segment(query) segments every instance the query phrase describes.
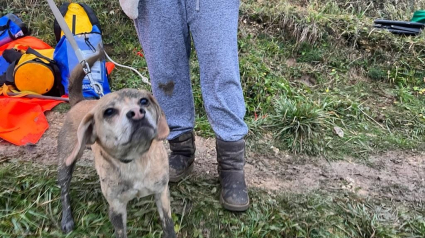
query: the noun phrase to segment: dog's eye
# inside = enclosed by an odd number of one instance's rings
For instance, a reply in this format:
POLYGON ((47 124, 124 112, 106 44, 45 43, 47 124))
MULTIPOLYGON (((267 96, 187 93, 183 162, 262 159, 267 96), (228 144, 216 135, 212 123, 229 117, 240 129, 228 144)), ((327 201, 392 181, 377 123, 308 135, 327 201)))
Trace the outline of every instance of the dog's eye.
POLYGON ((116 112, 117 111, 113 108, 109 108, 104 111, 104 115, 105 117, 109 117, 115 114, 116 112))
POLYGON ((140 104, 143 105, 147 105, 149 102, 147 98, 143 98, 140 100, 140 104))

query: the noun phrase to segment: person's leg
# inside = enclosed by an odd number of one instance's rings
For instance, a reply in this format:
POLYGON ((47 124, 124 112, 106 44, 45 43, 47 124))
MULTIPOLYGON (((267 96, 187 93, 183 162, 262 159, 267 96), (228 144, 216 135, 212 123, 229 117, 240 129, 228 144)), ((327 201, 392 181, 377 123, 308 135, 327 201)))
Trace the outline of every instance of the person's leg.
POLYGON ((139 39, 142 46, 148 67, 153 93, 165 113, 170 130, 170 134, 168 139, 173 139, 186 132, 192 131, 194 124, 194 104, 191 84, 189 67, 190 45, 190 38, 188 26, 186 22, 185 4, 185 0, 168 1, 166 0, 144 0, 139 2, 139 17, 135 20, 135 24, 139 39))
POLYGON ((220 200, 224 208, 234 211, 243 211, 249 208, 249 199, 244 176, 245 154, 245 144, 244 137, 249 130, 243 119, 246 111, 240 79, 239 69, 237 39, 239 0, 193 0, 188 2, 187 10, 189 27, 192 34, 200 65, 201 88, 205 107, 211 125, 217 137, 216 145, 219 175, 222 189, 221 191, 220 200))
POLYGON ((206 111, 212 127, 218 138, 225 141, 236 141, 241 139, 248 133, 248 129, 243 119, 245 115, 246 109, 240 79, 238 56, 237 36, 238 22, 239 0, 199 0, 199 9, 197 10, 197 0, 189 0, 187 9, 189 27, 192 34, 200 65, 200 74, 202 94, 206 111))
POLYGON ((177 0, 173 1, 161 0, 143 0, 139 2, 139 17, 134 21, 139 39, 142 46, 147 63, 151 81, 153 93, 164 112, 167 118, 167 122, 170 128, 170 134, 168 138, 170 144, 171 154, 169 159, 170 167, 170 181, 174 182, 177 181, 189 173, 193 165, 195 148, 194 145, 194 137, 192 131, 194 127, 194 103, 193 99, 189 68, 190 46, 191 41, 186 17, 185 0, 177 0))

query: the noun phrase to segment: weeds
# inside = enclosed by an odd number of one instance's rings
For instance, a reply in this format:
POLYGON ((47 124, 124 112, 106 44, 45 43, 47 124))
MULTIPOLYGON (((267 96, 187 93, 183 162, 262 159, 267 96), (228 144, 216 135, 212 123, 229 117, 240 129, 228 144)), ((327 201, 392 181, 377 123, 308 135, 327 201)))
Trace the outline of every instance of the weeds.
POLYGON ((387 78, 387 73, 383 70, 379 68, 375 68, 373 67, 369 69, 368 76, 370 79, 378 81, 382 81, 387 78))
MULTIPOLYGON (((391 205, 379 200, 365 200, 348 193, 316 191, 309 194, 282 194, 278 196, 270 195, 260 190, 250 190, 251 208, 246 213, 236 214, 222 210, 218 201, 219 186, 216 181, 197 178, 190 178, 178 184, 171 185, 173 219, 180 237, 339 237, 421 237, 425 236, 424 206, 416 205, 414 210, 404 204, 391 205)), ((56 167, 42 167, 25 163, 0 163, 0 175, 5 179, 0 179, 0 236, 8 237, 109 237, 113 230, 107 215, 107 203, 101 193, 97 175, 93 168, 77 165, 71 184, 71 199, 76 226, 74 231, 67 235, 62 234, 59 225, 61 214, 59 195, 61 191, 56 184, 56 167)), ((161 237, 162 231, 153 198, 148 197, 130 202, 128 206, 128 237, 161 237)))
POLYGON ((329 158, 350 155, 362 157, 388 149, 392 145, 401 149, 417 149, 424 139, 420 135, 425 124, 419 118, 423 110, 423 97, 420 93, 424 87, 421 56, 425 45, 424 37, 401 37, 382 31, 376 31, 371 27, 373 20, 378 18, 395 19, 407 19, 412 13, 412 9, 419 9, 424 6, 425 1, 397 1, 397 12, 390 1, 379 2, 349 1, 301 1, 293 2, 276 0, 267 2, 245 1, 241 8, 244 17, 240 38, 242 49, 255 48, 255 52, 242 50, 242 73, 250 72, 252 68, 244 68, 244 65, 257 64, 252 69, 262 71, 252 71, 258 79, 252 80, 244 74, 243 81, 248 89, 255 87, 253 83, 262 83, 252 92, 260 92, 255 94, 247 94, 249 115, 261 113, 271 119, 258 123, 251 123, 252 118, 247 119, 253 127, 269 130, 277 138, 275 143, 288 150, 310 154, 324 154, 329 158), (330 126, 315 126, 323 122, 319 119, 316 124, 317 108, 310 105, 312 101, 328 103, 325 113, 335 116, 330 126), (299 121, 284 117, 286 112, 294 111, 294 108, 303 108, 304 116, 312 120, 299 121), (273 102, 282 97, 296 104, 285 103, 279 113, 273 102), (332 130, 332 126, 339 126, 345 132, 343 137, 338 137, 332 130), (273 44, 278 45, 265 53, 261 50, 263 46, 273 44), (279 89, 279 82, 289 87, 279 89), (261 32, 257 36, 251 32, 261 32), (300 131, 300 125, 304 125, 304 129, 300 131), (280 65, 280 69, 273 66, 280 65))
MULTIPOLYGON (((421 149, 424 142, 423 132, 425 127, 424 114, 424 64, 425 40, 424 36, 412 37, 402 37, 383 31, 377 31, 372 28, 374 19, 381 18, 396 20, 408 20, 416 9, 425 8, 425 1, 412 1, 408 0, 390 1, 307 0, 299 1, 276 0, 268 1, 243 0, 240 7, 239 48, 241 81, 247 109, 245 120, 250 126, 249 138, 259 141, 265 134, 276 133, 275 145, 294 152, 315 155, 320 154, 330 157, 363 156, 388 149, 421 149), (344 130, 344 137, 340 137, 333 132, 334 125, 344 130), (285 103, 275 103, 285 97, 285 103), (285 114, 286 110, 294 115, 285 114)), ((101 22, 105 47, 111 57, 118 62, 135 67, 144 75, 148 75, 146 60, 137 53, 141 50, 132 22, 121 12, 118 1, 100 1, 85 0, 95 11, 101 22)), ((54 46, 53 17, 47 3, 40 1, 19 0, 11 1, 0 0, 0 14, 14 12, 30 25, 34 35, 54 46)), ((193 45, 190 63, 196 116, 195 130, 202 136, 214 136, 205 113, 200 86, 199 69, 195 49, 193 45)), ((129 87, 150 89, 132 71, 116 68, 111 76, 113 90, 129 87)), ((67 107, 56 109, 63 112, 67 107)))
MULTIPOLYGON (((239 47, 241 79, 247 108, 246 121, 250 129, 248 137, 250 143, 267 140, 268 146, 273 145, 298 153, 324 156, 329 159, 348 156, 365 157, 371 154, 394 149, 422 150, 425 144, 424 65, 425 39, 423 35, 416 37, 403 37, 372 29, 373 19, 409 20, 414 10, 425 8, 425 1, 397 0, 374 1, 346 0, 306 0, 298 1, 276 0, 266 1, 242 0, 240 10, 239 47), (343 135, 334 133, 335 126, 343 131, 343 135)), ((268 194, 261 190, 250 190, 251 208, 247 213, 235 214, 222 210, 218 201, 218 181, 195 177, 171 186, 173 218, 180 237, 402 237, 425 237, 424 205, 419 203, 402 204, 373 197, 366 199, 340 191, 317 191, 307 194, 288 194, 283 192, 277 196, 268 194)), ((38 166, 25 163, 2 163, 0 169, 0 237, 109 237, 113 230, 107 216, 107 204, 101 193, 97 176, 92 168, 77 166, 71 187, 71 195, 77 229, 68 235, 62 234, 59 227, 60 215, 59 189, 56 184, 56 168, 38 166)), ((138 54, 141 49, 132 23, 120 10, 118 1, 103 1, 83 0, 93 7, 101 22, 105 47, 111 57, 118 62, 134 67, 142 73, 148 76, 146 60, 138 54)), ((45 1, 16 0, 10 1, 0 0, 0 14, 15 13, 28 23, 34 35, 54 46, 53 17, 45 1)), ((128 229, 130 237, 160 237, 162 231, 152 197, 129 203, 128 229)), ((196 52, 192 46, 191 69, 196 116, 196 132, 203 136, 214 136, 203 107, 196 52)), ((132 72, 118 68, 112 74, 114 90, 128 87, 149 89, 132 72)), ((68 107, 64 106, 55 109, 61 112, 67 111, 68 107)))
POLYGON ((275 113, 268 118, 268 127, 272 130, 275 137, 284 143, 292 152, 299 153, 306 152, 309 154, 319 154, 323 149, 323 145, 321 142, 322 132, 332 126, 331 118, 325 110, 326 105, 318 105, 310 101, 305 101, 305 98, 295 97, 292 100, 286 97, 282 97, 275 101, 275 113))

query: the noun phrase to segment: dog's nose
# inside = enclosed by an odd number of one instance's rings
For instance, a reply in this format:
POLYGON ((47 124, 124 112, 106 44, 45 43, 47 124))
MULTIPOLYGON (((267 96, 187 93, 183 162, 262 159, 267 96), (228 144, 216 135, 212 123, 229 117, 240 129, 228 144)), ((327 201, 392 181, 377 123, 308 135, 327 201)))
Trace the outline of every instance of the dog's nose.
POLYGON ((128 119, 133 120, 140 120, 144 118, 145 116, 146 111, 144 109, 140 108, 141 109, 132 109, 129 111, 128 111, 126 115, 128 119))

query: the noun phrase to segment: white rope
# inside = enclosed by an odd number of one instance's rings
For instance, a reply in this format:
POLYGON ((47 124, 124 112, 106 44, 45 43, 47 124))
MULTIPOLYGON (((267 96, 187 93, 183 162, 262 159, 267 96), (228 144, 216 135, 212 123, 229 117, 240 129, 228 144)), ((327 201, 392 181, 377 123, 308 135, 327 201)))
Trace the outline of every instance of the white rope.
POLYGON ((106 51, 104 52, 108 60, 115 64, 115 65, 132 70, 138 74, 141 78, 143 82, 149 85, 151 85, 151 84, 148 79, 148 78, 144 76, 139 72, 135 69, 131 67, 119 64, 112 60, 106 52, 106 51))

